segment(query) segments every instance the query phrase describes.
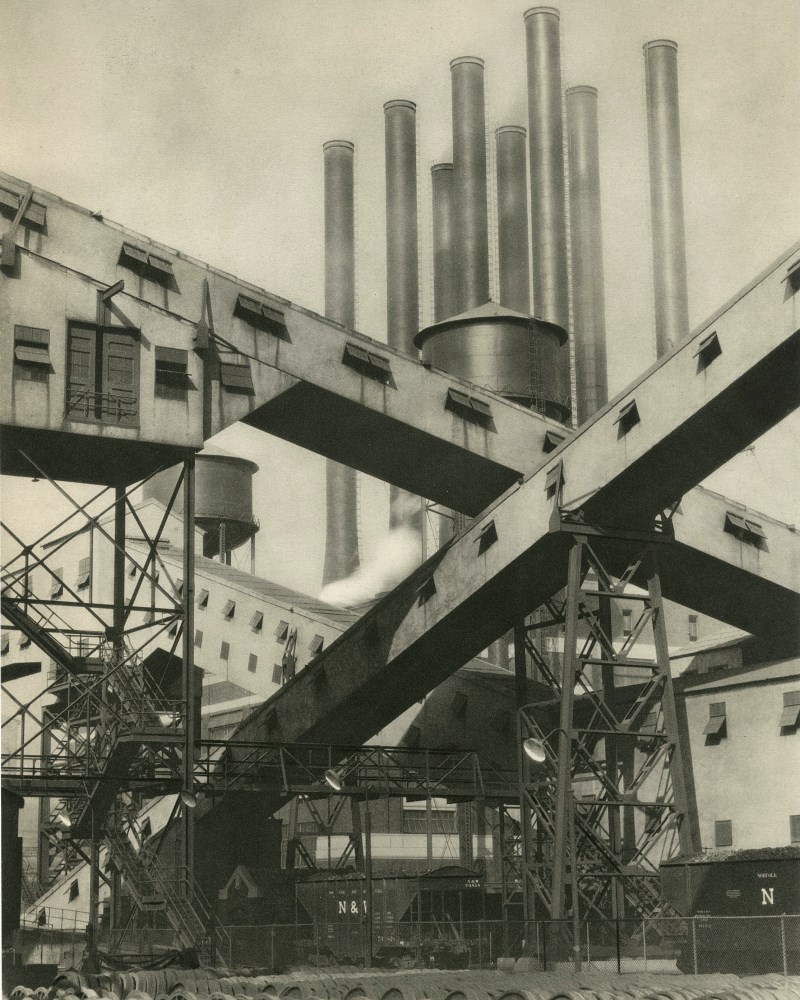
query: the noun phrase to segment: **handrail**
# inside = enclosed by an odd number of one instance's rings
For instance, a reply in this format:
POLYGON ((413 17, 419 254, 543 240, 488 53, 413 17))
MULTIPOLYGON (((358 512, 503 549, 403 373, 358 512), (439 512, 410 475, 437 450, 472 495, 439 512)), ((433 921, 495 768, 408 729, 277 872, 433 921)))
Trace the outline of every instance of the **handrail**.
POLYGON ((138 415, 138 396, 131 393, 125 396, 110 392, 102 392, 90 391, 86 388, 76 389, 69 387, 67 394, 67 403, 66 408, 68 413, 72 412, 77 409, 79 403, 83 402, 84 417, 97 416, 98 405, 100 409, 100 417, 110 412, 105 406, 110 403, 116 411, 116 419, 120 420, 124 417, 134 417, 138 415), (96 412, 90 414, 90 409, 96 412))

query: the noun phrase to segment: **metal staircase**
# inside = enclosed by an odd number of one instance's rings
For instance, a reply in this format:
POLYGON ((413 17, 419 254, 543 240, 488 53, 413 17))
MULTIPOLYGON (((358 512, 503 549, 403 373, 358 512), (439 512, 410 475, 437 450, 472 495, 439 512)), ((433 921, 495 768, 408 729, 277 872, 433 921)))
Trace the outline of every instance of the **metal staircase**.
MULTIPOLYGON (((46 732, 51 749, 49 756, 41 756, 36 766, 63 775, 72 773, 83 790, 58 801, 52 816, 69 816, 72 834, 54 842, 53 848, 71 868, 77 858, 72 843, 93 835, 104 843, 138 909, 143 912, 161 911, 174 932, 179 947, 196 949, 201 960, 214 964, 230 956, 230 943, 223 929, 212 926, 211 911, 187 869, 167 867, 152 847, 143 842, 137 826, 136 811, 122 791, 130 769, 145 743, 183 743, 184 712, 179 702, 168 701, 143 670, 141 658, 120 640, 113 644, 104 634, 94 634, 77 656, 55 636, 59 632, 71 641, 71 629, 28 601, 15 580, 3 590, 3 615, 64 672, 63 684, 55 688, 59 695, 59 710, 32 737, 40 739, 46 732)), ((11 776, 18 766, 23 782, 27 765, 25 747, 4 756, 3 766, 11 776)))

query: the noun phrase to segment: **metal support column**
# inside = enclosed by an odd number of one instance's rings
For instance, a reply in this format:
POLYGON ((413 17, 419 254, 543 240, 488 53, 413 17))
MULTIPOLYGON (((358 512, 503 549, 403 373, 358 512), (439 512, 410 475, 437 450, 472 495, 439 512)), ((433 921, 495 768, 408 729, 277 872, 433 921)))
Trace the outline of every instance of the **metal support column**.
MULTIPOLYGON (((616 683, 614 673, 612 627, 611 599, 603 593, 598 600, 598 628, 608 642, 602 644, 604 660, 601 671, 603 700, 612 714, 616 715, 616 683)), ((616 735, 608 734, 604 740, 605 764, 605 775, 615 797, 619 798, 619 765, 618 742, 616 735)), ((622 867, 622 817, 620 808, 611 808, 608 815, 609 845, 617 861, 617 867, 622 867)), ((611 913, 614 920, 625 917, 624 902, 624 884, 619 878, 613 878, 611 890, 611 913)))
POLYGON ((99 833, 96 827, 94 810, 92 806, 91 813, 91 835, 89 872, 90 876, 89 889, 89 920, 87 930, 87 945, 88 955, 91 971, 96 972, 100 971, 97 964, 99 924, 99 833))
POLYGON ((368 795, 365 800, 364 830, 365 838, 365 861, 366 899, 367 909, 366 922, 365 966, 371 969, 373 962, 373 880, 371 838, 371 815, 368 795))
MULTIPOLYGON (((183 602, 182 672, 183 698, 185 705, 185 728, 183 774, 183 789, 193 796, 196 727, 197 723, 196 684, 193 651, 195 575, 195 459, 193 455, 184 462, 183 477, 184 505, 183 571, 184 575, 183 602)), ((194 810, 184 803, 183 810, 183 835, 184 865, 188 876, 185 886, 185 893, 190 897, 194 874, 194 849, 195 833, 194 810)))
POLYGON ((579 536, 570 550, 569 559, 563 663, 556 799, 551 915, 553 919, 562 919, 564 915, 564 897, 567 835, 568 831, 568 804, 571 800, 572 764, 571 742, 573 722, 574 690, 578 667, 577 652, 577 630, 584 543, 579 536))
POLYGON ((674 695, 674 687, 670 667, 669 650, 656 553, 651 548, 646 555, 647 585, 654 608, 653 631, 658 671, 663 680, 662 703, 664 718, 664 728, 670 751, 670 772, 672 784, 673 809, 676 816, 681 854, 690 855, 701 850, 698 827, 691 814, 688 801, 684 756, 680 741, 674 695))

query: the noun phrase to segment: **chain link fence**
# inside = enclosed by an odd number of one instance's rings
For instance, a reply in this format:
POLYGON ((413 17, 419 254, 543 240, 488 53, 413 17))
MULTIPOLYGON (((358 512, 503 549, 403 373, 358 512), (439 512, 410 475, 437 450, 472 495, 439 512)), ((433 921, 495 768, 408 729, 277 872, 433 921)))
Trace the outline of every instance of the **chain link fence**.
MULTIPOLYGON (((701 973, 720 972, 742 974, 774 973, 800 975, 800 914, 769 917, 705 917, 581 922, 576 936, 572 921, 493 921, 375 924, 372 929, 372 965, 385 968, 482 969, 518 967, 546 971, 574 968, 579 960, 582 968, 609 973, 701 973)), ((230 955, 220 957, 231 968, 252 967, 277 972, 297 967, 365 967, 369 950, 368 925, 363 921, 293 925, 229 926, 230 955)))

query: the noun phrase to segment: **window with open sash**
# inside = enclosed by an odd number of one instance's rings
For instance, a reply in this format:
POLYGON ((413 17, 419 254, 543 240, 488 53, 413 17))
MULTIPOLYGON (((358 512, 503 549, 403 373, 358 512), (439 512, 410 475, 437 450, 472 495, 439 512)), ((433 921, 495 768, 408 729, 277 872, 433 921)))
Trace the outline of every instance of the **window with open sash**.
POLYGON ((139 336, 136 330, 118 327, 101 327, 85 323, 70 323, 68 337, 68 377, 66 410, 68 418, 124 426, 137 426, 139 410, 139 336))

